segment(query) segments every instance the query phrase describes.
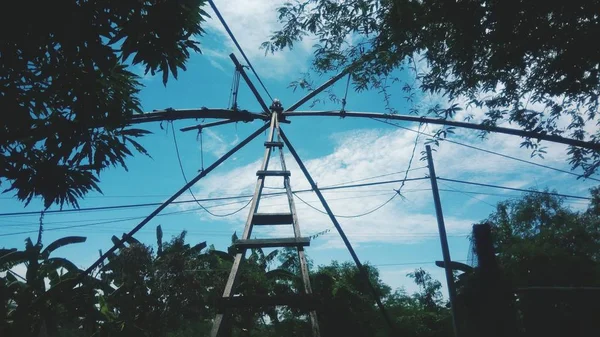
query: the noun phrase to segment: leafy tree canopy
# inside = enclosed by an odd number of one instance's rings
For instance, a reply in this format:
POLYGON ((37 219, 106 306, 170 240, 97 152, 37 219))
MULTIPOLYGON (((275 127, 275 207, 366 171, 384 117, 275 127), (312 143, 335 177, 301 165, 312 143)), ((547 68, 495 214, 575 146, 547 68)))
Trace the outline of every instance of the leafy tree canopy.
MULTIPOLYGON (((583 127, 588 123, 598 124, 600 85, 600 45, 591 43, 600 31, 599 1, 519 1, 371 0, 306 0, 286 4, 278 10, 279 20, 284 26, 262 45, 271 52, 291 47, 306 36, 315 36, 318 41, 314 55, 314 68, 320 72, 327 72, 358 64, 352 74, 358 90, 374 87, 385 90, 393 71, 408 66, 417 71, 416 61, 426 60, 427 69, 417 75, 422 91, 444 94, 450 101, 466 99, 469 104, 486 110, 484 124, 493 125, 505 122, 514 123, 524 130, 571 137, 596 143, 600 142, 600 130, 588 135, 583 127)), ((588 176, 600 167, 600 151, 571 147, 569 153, 573 168, 582 167, 588 176)), ((444 118, 452 118, 461 107, 455 102, 450 108, 434 107, 424 112, 415 109, 414 113, 431 114, 444 118)), ((522 146, 538 149, 537 143, 527 138, 522 146)), ((412 95, 412 83, 407 83, 402 89, 412 95)))
POLYGON ((592 315, 600 309, 600 296, 597 291, 558 290, 562 287, 598 287, 600 283, 600 214, 598 210, 598 197, 600 189, 596 188, 592 190, 593 201, 586 211, 575 211, 565 205, 562 198, 545 194, 529 194, 520 199, 501 202, 487 220, 492 226, 492 237, 502 274, 517 291, 518 298, 517 307, 520 313, 521 333, 525 336, 584 336, 593 335, 600 327, 598 320, 592 315), (541 287, 546 290, 534 290, 541 287))
POLYGON ((176 79, 179 69, 184 70, 191 51, 201 51, 194 37, 203 33, 201 25, 207 14, 200 9, 205 0, 146 0, 68 1, 50 1, 19 1, 0 14, 0 107, 5 116, 0 130, 0 183, 4 183, 5 191, 14 191, 19 199, 29 203, 33 197, 41 196, 47 208, 53 203, 78 205, 76 200, 92 190, 99 191, 98 180, 100 171, 113 165, 126 167, 124 159, 132 154, 132 150, 148 154, 134 139, 149 132, 138 129, 126 128, 129 117, 142 111, 137 95, 141 86, 138 76, 126 69, 130 65, 141 65, 146 73, 162 72, 165 86, 170 72, 176 79))

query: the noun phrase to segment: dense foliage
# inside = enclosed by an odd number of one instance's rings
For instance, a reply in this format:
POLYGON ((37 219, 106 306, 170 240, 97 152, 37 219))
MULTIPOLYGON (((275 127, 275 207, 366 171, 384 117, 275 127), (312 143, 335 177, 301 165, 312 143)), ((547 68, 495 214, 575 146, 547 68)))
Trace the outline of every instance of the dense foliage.
MULTIPOLYGON (((74 287, 72 279, 81 272, 71 261, 53 256, 59 247, 86 241, 81 237, 65 237, 43 247, 40 234, 35 244, 28 238, 24 250, 2 249, 0 254, 0 336, 133 336, 180 337, 208 335, 236 251, 219 251, 203 242, 193 245, 185 243, 185 232, 164 243, 159 225, 156 246, 151 248, 131 238, 90 276, 74 287), (17 265, 26 266, 26 272, 21 276, 12 269, 17 265)), ((490 247, 496 250, 485 264, 480 252, 478 265, 473 268, 466 266, 456 275, 458 295, 456 306, 460 336, 522 336, 593 336, 600 330, 600 324, 595 316, 600 309, 600 255, 600 203, 600 189, 594 189, 592 202, 586 211, 575 211, 565 205, 561 198, 543 194, 529 194, 520 199, 501 202, 486 221, 491 226, 490 247)), ((311 282, 314 294, 321 302, 317 312, 322 336, 389 336, 389 331, 356 267, 350 263, 333 263, 311 268, 311 282)), ((421 268, 409 274, 420 290, 410 295, 401 289, 395 291, 382 282, 376 267, 365 265, 371 280, 393 319, 396 332, 403 336, 430 337, 452 336, 453 330, 449 305, 442 295, 441 284, 421 268)), ((241 267, 240 277, 234 290, 236 294, 288 295, 300 291, 299 262, 294 249, 274 250, 268 253, 257 249, 249 251, 241 267)), ((311 336, 306 314, 300 309, 281 308, 235 309, 231 336, 311 336)))
MULTIPOLYGON (((565 2, 501 0, 454 1, 436 0, 306 0, 287 3, 277 11, 283 27, 262 45, 271 52, 291 47, 307 36, 318 40, 314 54, 314 69, 320 72, 339 70, 350 65, 357 65, 352 74, 358 90, 372 86, 387 91, 396 78, 392 74, 394 70, 410 67, 417 73, 421 90, 442 94, 452 102, 447 109, 438 105, 423 111, 414 108, 411 113, 432 114, 441 118, 451 118, 462 108, 456 100, 485 110, 484 124, 491 125, 510 122, 525 130, 571 137, 600 143, 598 123, 600 88, 600 45, 589 43, 600 31, 600 1, 569 1, 565 2), (592 131, 589 135, 584 128, 588 124, 593 124, 592 131), (424 68, 416 64, 422 62, 427 63, 424 68)), ((572 168, 582 167, 588 176, 600 167, 600 151, 571 147, 569 151, 572 168)), ((408 80, 398 92, 414 96, 414 82, 408 80)), ((526 138, 522 146, 538 149, 536 141, 526 138)))
POLYGON ((526 195, 523 199, 503 202, 498 205, 497 210, 487 219, 493 226, 493 238, 499 264, 503 271, 504 276, 517 291, 517 307, 521 316, 522 333, 526 336, 595 336, 600 330, 600 323, 595 317, 595 313, 600 312, 600 238, 600 215, 598 208, 599 189, 592 189, 593 202, 585 212, 577 212, 565 206, 563 199, 552 195, 536 194, 526 195))
POLYGON ((170 72, 176 78, 179 69, 184 69, 191 50, 199 52, 198 42, 193 38, 203 32, 200 26, 206 15, 200 8, 204 0, 185 0, 181 1, 153 0, 61 1, 17 1, 0 13, 0 107, 5 117, 0 128, 0 181, 5 189, 16 192, 16 196, 27 203, 34 197, 42 197, 46 207, 54 203, 77 205, 77 200, 91 190, 100 190, 97 184, 100 171, 111 165, 119 165, 126 168, 125 159, 135 151, 147 153, 134 139, 148 132, 143 130, 126 128, 130 115, 142 112, 137 95, 141 86, 138 76, 126 68, 131 65, 141 67, 145 73, 162 72, 165 85, 170 72))

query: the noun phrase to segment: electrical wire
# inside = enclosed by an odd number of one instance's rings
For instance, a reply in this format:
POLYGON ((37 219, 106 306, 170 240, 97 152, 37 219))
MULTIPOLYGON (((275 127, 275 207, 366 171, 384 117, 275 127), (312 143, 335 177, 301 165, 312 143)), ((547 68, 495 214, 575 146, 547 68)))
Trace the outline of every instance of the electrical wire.
MULTIPOLYGON (((52 214, 80 212, 96 211, 117 210, 157 206, 162 203, 146 203, 105 206, 71 209, 47 210, 45 215, 52 214)), ((381 185, 401 182, 401 180, 387 180, 378 182, 340 186, 328 186, 320 188, 321 191, 325 191, 341 189, 356 188, 381 185)), ((585 197, 554 193, 523 189, 517 189, 495 185, 490 185, 494 188, 504 189, 527 193, 530 192, 534 193, 555 195, 570 199, 591 200, 591 198, 585 197)), ((39 216, 40 211, 28 211, 24 212, 20 212, 0 213, 0 217, 39 216)), ((200 201, 212 201, 233 200, 243 198, 251 198, 253 195, 241 195, 233 196, 197 199, 200 201)), ((194 203, 197 201, 191 200, 172 201, 172 205, 181 204, 194 203)), ((461 191, 464 193, 471 193, 485 195, 502 196, 504 195, 492 194, 483 192, 467 191, 461 191)), ((265 193, 262 197, 284 195, 286 192, 265 193)), ((407 181, 428 180, 427 176, 421 178, 411 178, 405 180, 407 181)), ((294 193, 303 193, 312 192, 311 189, 296 190, 294 193)), ((438 178, 438 180, 448 180, 445 178, 438 178)), ((476 185, 480 185, 484 187, 490 187, 477 183, 476 185)), ((515 197, 513 194, 506 197, 515 197)), ((445 189, 439 189, 443 191, 445 189)))
MULTIPOLYGON (((485 149, 471 145, 448 139, 443 139, 443 141, 457 145, 480 151, 490 154, 509 159, 532 165, 547 169, 554 170, 554 171, 564 173, 575 176, 578 178, 582 178, 582 175, 569 171, 557 168, 527 160, 515 157, 497 152, 485 149)), ((419 133, 426 136, 430 137, 435 138, 435 136, 430 134, 419 131, 414 130, 410 128, 399 125, 388 121, 375 118, 371 118, 372 120, 399 128, 408 131, 415 133, 419 133)), ((590 177, 584 178, 600 182, 600 179, 590 177)))
POLYGON ((329 185, 329 187, 341 186, 344 185, 352 183, 370 180, 383 177, 394 175, 407 172, 409 171, 413 171, 427 168, 427 166, 421 166, 423 167, 414 168, 407 171, 408 170, 399 171, 386 174, 379 175, 355 180, 348 181, 336 184, 329 185))
MULTIPOLYGON (((56 227, 44 228, 44 232, 51 231, 70 229, 88 227, 123 222, 127 221, 138 220, 146 218, 146 216, 139 216, 135 217, 123 218, 118 219, 96 222, 85 224, 56 227)), ((195 212, 201 210, 207 211, 205 206, 203 207, 194 209, 170 212, 159 214, 156 216, 166 216, 178 214, 190 213, 195 212)), ((0 237, 10 236, 24 234, 37 233, 39 230, 31 230, 29 231, 16 232, 4 233, 0 234, 0 237)), ((248 203, 241 208, 235 211, 230 213, 232 215, 244 209, 250 204, 251 199, 248 203)), ((219 205, 211 206, 214 207, 219 207, 237 203, 239 202, 233 203, 227 203, 219 205)))
POLYGON ((483 200, 474 196, 464 192, 456 189, 443 182, 439 181, 440 184, 447 187, 452 191, 460 193, 465 195, 474 200, 476 200, 490 206, 495 209, 496 207, 496 205, 494 205, 483 200))
MULTIPOLYGON (((147 216, 140 216, 136 217, 123 218, 109 219, 104 219, 107 221, 102 221, 85 224, 56 227, 50 227, 44 231, 48 231, 70 229, 117 223, 134 220, 144 219, 147 216)), ((238 200, 237 202, 233 202, 210 206, 201 207, 189 210, 176 211, 160 214, 156 216, 165 216, 188 213, 193 213, 201 210, 205 212, 207 207, 214 208, 240 203, 238 200)), ((13 232, 0 234, 0 237, 24 234, 37 233, 39 230, 29 230, 31 231, 13 232)), ((355 196, 331 199, 334 200, 343 200, 379 196, 385 195, 383 194, 373 194, 375 195, 363 196, 355 196)), ((252 199, 251 199, 241 208, 237 208, 234 212, 228 213, 232 215, 240 211, 248 206, 252 199)), ((272 207, 286 205, 288 203, 282 203, 280 204, 266 205, 262 207, 272 207)), ((25 227, 30 227, 33 225, 37 226, 39 223, 30 223, 25 227)), ((20 224, 16 225, 23 227, 26 225, 20 224)), ((80 221, 71 221, 74 222, 82 222, 80 221)), ((10 227, 6 225, 2 227, 10 227)), ((17 226, 9 226, 13 228, 17 226)), ((90 221, 89 219, 84 221, 90 221)))
MULTIPOLYGON (((198 200, 190 187, 188 190, 193 199, 198 205, 199 207, 203 209, 209 214, 214 217, 218 217, 221 218, 230 216, 235 214, 239 212, 249 205, 251 201, 250 201, 244 206, 238 210, 230 213, 224 214, 217 214, 212 212, 203 206, 198 200)), ((173 138, 174 143, 179 166, 184 180, 186 184, 188 184, 188 180, 185 173, 182 163, 178 145, 176 136, 175 131, 174 123, 172 121, 171 123, 173 138)), ((202 166, 202 171, 204 168, 202 166)))
MULTIPOLYGON (((145 207, 158 206, 163 203, 153 203, 129 204, 121 205, 105 206, 71 209, 48 210, 44 212, 47 214, 66 213, 93 211, 118 210, 145 207)), ((341 186, 331 187, 328 186, 320 188, 321 191, 326 191, 331 190, 364 187, 388 184, 401 182, 401 180, 386 180, 386 181, 367 183, 341 186)), ((0 217, 33 216, 39 216, 40 211, 27 211, 25 212, 20 212, 0 213, 0 217)), ((238 196, 221 197, 197 199, 199 201, 209 201, 232 200, 242 198, 248 198, 254 195, 240 195, 238 196)), ((193 203, 197 202, 194 200, 173 201, 170 205, 193 203)), ((265 193, 262 197, 269 196, 285 195, 286 192, 265 193)), ((406 179, 406 181, 428 180, 426 176, 421 178, 414 178, 406 179)), ((294 192, 299 193, 312 192, 312 189, 302 189, 294 192)))
POLYGON ((461 180, 437 177, 438 180, 466 184, 478 186, 502 189, 530 193, 543 194, 557 196, 566 198, 570 198, 586 200, 592 200, 592 198, 563 194, 551 192, 538 191, 534 190, 526 189, 515 188, 482 183, 465 181, 461 180))

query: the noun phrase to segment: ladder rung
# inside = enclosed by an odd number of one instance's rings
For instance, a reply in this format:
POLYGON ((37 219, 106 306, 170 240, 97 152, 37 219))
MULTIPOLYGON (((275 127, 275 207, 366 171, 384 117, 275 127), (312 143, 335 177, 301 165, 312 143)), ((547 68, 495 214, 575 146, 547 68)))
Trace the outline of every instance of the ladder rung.
POLYGON ((293 223, 293 215, 290 213, 254 213, 252 220, 252 224, 257 225, 285 225, 293 223))
POLYGON ((273 170, 269 170, 263 171, 264 170, 260 170, 256 172, 257 176, 281 176, 288 177, 291 175, 290 171, 273 170))
POLYGON ((233 245, 238 249, 264 248, 283 247, 291 247, 310 246, 310 237, 292 237, 290 238, 283 238, 261 239, 241 239, 236 241, 233 245))
POLYGON ((313 309, 318 306, 319 302, 314 296, 303 294, 294 294, 292 295, 280 295, 276 296, 256 295, 227 297, 221 298, 220 305, 221 308, 231 308, 254 307, 283 306, 308 309, 313 309))
POLYGON ((282 148, 284 144, 282 143, 284 142, 274 141, 265 141, 264 143, 265 147, 275 147, 282 148))

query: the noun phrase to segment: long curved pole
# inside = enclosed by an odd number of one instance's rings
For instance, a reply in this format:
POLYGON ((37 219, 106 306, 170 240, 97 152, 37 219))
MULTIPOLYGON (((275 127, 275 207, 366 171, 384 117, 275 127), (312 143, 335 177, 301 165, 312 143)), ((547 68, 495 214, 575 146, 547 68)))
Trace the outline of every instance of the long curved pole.
POLYGON ((351 112, 329 111, 301 111, 297 112, 284 112, 285 117, 309 116, 330 117, 342 117, 365 118, 389 120, 395 120, 431 124, 453 126, 462 128, 479 130, 512 135, 564 144, 593 150, 600 151, 600 143, 584 141, 560 136, 516 129, 496 126, 495 126, 432 118, 395 114, 387 114, 371 112, 351 112))
POLYGON ((198 108, 200 109, 174 109, 154 110, 156 111, 146 113, 133 115, 128 122, 130 124, 136 124, 152 122, 169 121, 185 119, 224 119, 236 121, 250 122, 256 119, 263 120, 268 120, 268 116, 260 113, 252 113, 244 110, 218 109, 198 108))

